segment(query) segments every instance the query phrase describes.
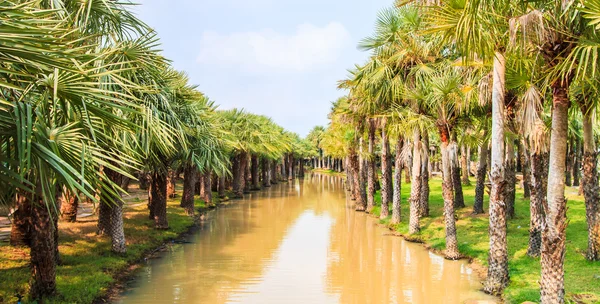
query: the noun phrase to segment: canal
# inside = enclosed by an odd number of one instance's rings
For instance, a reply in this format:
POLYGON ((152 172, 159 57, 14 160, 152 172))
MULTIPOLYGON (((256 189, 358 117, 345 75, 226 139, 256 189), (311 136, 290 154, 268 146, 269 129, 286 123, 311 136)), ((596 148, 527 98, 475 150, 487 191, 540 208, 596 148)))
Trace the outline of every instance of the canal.
POLYGON ((343 180, 336 176, 312 175, 292 183, 283 183, 249 195, 244 200, 234 201, 228 206, 211 211, 203 222, 200 230, 188 239, 189 243, 173 245, 157 259, 151 259, 138 274, 136 279, 117 303, 362 303, 493 303, 495 299, 479 291, 481 284, 477 274, 463 261, 448 261, 428 251, 421 245, 407 242, 390 234, 388 230, 377 226, 377 220, 363 213, 355 212, 343 188, 343 180))

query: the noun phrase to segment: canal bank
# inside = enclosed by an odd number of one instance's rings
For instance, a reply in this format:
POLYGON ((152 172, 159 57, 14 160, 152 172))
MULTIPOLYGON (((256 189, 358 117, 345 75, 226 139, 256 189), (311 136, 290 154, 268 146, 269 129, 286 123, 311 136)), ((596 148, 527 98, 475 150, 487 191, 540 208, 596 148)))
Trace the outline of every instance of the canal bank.
MULTIPOLYGON (((166 230, 155 230, 152 222, 148 220, 147 191, 138 189, 138 184, 131 184, 130 194, 124 197, 126 204, 124 211, 124 227, 127 243, 127 253, 123 255, 110 253, 111 241, 109 237, 96 235, 97 219, 95 215, 83 217, 74 223, 59 222, 59 250, 61 261, 56 270, 58 295, 46 302, 53 303, 109 303, 114 295, 118 295, 138 268, 150 259, 192 234, 199 228, 197 221, 210 211, 201 200, 197 199, 195 205, 198 217, 192 218, 186 215, 184 210, 180 207, 181 189, 178 184, 178 196, 167 201, 167 214, 170 228, 166 230)), ((29 267, 29 249, 24 247, 13 247, 6 243, 0 243, 0 276, 3 280, 0 286, 0 303, 16 303, 18 297, 28 293, 28 285, 31 273, 29 267)), ((217 207, 235 203, 235 200, 223 202, 217 201, 217 207)), ((30 303, 25 296, 22 303, 30 303)))
MULTIPOLYGON (((567 215, 569 222, 567 229, 567 236, 569 240, 566 245, 565 272, 565 284, 566 298, 573 303, 600 303, 600 270, 596 262, 586 261, 585 256, 587 245, 587 236, 584 232, 586 223, 584 198, 578 194, 578 187, 568 187, 566 193, 569 204, 567 215)), ((539 284, 541 268, 539 259, 527 256, 527 250, 529 235, 529 200, 524 198, 522 188, 518 187, 515 204, 516 217, 508 220, 508 245, 510 281, 502 296, 503 300, 508 303, 539 302, 540 295, 539 284)), ((483 281, 487 272, 487 264, 489 245, 488 229, 489 221, 487 214, 489 198, 485 195, 484 202, 485 214, 472 215, 472 207, 475 191, 474 185, 466 185, 462 187, 467 207, 456 210, 456 222, 460 253, 471 263, 471 268, 480 273, 483 281)), ((392 233, 422 244, 433 252, 441 253, 445 248, 445 228, 443 220, 443 203, 441 185, 441 178, 430 178, 430 195, 429 200, 430 216, 420 219, 421 232, 414 236, 408 236, 408 223, 409 207, 407 203, 410 193, 410 184, 402 183, 402 222, 397 225, 389 225, 389 218, 378 221, 381 225, 390 229, 392 233)), ((371 216, 379 220, 381 199, 379 190, 375 196, 376 205, 371 216)), ((319 174, 332 174, 332 176, 343 176, 343 174, 326 170, 319 170, 319 174)))

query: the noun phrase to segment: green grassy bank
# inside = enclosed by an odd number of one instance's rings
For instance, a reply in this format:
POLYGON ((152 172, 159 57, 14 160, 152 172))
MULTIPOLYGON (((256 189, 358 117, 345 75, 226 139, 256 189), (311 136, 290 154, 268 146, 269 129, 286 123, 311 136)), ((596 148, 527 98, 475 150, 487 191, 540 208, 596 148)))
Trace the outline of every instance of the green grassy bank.
MULTIPOLYGON (((575 303, 600 303, 600 262, 588 262, 584 256, 587 246, 587 229, 583 197, 577 195, 577 189, 569 187, 567 191, 568 205, 567 251, 565 259, 565 284, 568 301, 575 303)), ((505 290, 504 299, 509 303, 521 303, 527 301, 539 302, 540 260, 526 256, 529 233, 529 200, 523 198, 522 189, 517 188, 516 211, 516 218, 508 221, 508 236, 509 268, 511 279, 510 286, 505 290)), ((471 212, 474 199, 474 181, 472 186, 463 186, 465 201, 467 207, 457 211, 457 224, 459 247, 461 253, 473 259, 474 262, 483 266, 487 265, 489 243, 488 232, 488 215, 471 216, 471 212)), ((429 247, 435 250, 443 250, 445 246, 445 233, 443 219, 443 204, 441 184, 441 179, 435 178, 430 181, 430 216, 421 220, 421 231, 416 237, 429 247)), ((402 223, 390 227, 402 234, 408 234, 408 218, 409 212, 407 202, 410 192, 410 185, 402 184, 402 223)), ((381 197, 378 191, 376 198, 377 206, 373 213, 379 218, 381 197)), ((382 224, 388 225, 389 219, 381 220, 382 224)), ((485 210, 487 211, 488 199, 486 195, 485 202, 485 210)))
MULTIPOLYGON (((57 268, 57 283, 58 295, 44 303, 90 303, 99 297, 105 295, 109 288, 117 281, 117 277, 139 261, 154 249, 159 247, 168 240, 176 238, 190 229, 194 224, 194 220, 186 215, 183 209, 179 205, 180 196, 168 201, 168 218, 170 229, 165 231, 158 231, 153 228, 153 222, 149 220, 146 204, 139 200, 139 204, 126 208, 124 214, 125 233, 127 240, 127 253, 123 255, 112 254, 110 237, 96 236, 96 217, 85 218, 75 223, 59 223, 59 250, 62 262, 57 268)), ((17 299, 15 294, 28 294, 28 283, 31 276, 29 268, 29 250, 25 248, 14 248, 5 243, 1 243, 0 248, 0 303, 16 303, 17 299)), ((196 204, 197 209, 203 208, 205 204, 197 199, 196 204)))

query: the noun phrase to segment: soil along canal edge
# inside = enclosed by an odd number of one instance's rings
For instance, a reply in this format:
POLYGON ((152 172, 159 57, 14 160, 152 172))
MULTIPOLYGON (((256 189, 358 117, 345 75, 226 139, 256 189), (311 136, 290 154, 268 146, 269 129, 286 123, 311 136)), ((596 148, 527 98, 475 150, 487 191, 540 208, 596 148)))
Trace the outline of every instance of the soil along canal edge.
MULTIPOLYGON (((587 261, 584 256, 587 248, 587 235, 579 232, 585 230, 585 207, 582 196, 578 195, 576 188, 569 188, 566 194, 569 205, 567 216, 569 223, 567 230, 567 250, 565 262, 565 282, 566 298, 575 303, 600 303, 600 271, 596 263, 587 261)), ((510 277, 511 281, 503 294, 502 299, 508 303, 539 302, 540 297, 539 284, 541 268, 539 259, 526 256, 529 234, 529 200, 523 198, 523 188, 517 187, 515 206, 516 217, 508 221, 508 242, 510 277)), ((487 264, 489 243, 488 230, 489 221, 487 215, 489 199, 486 194, 484 201, 485 214, 473 216, 472 212, 475 190, 474 186, 463 186, 466 208, 456 209, 458 239, 460 252, 469 262, 474 270, 484 279, 487 272, 487 264)), ((421 231, 413 236, 408 236, 408 218, 409 214, 408 199, 410 195, 410 184, 402 183, 402 221, 397 225, 389 224, 391 216, 384 220, 379 220, 379 223, 389 228, 396 235, 401 236, 408 241, 422 243, 428 250, 441 255, 445 247, 445 233, 443 219, 443 204, 440 178, 431 178, 429 182, 431 190, 429 198, 430 216, 421 219, 421 231)), ((370 215, 379 218, 381 209, 381 194, 378 190, 375 195, 375 207, 370 215)), ((315 170, 315 173, 328 175, 345 176, 345 174, 323 170, 315 170)))
MULTIPOLYGON (((195 208, 198 212, 196 218, 188 217, 180 206, 181 190, 178 186, 177 196, 167 201, 167 213, 170 229, 166 230, 155 230, 153 222, 148 220, 148 210, 144 197, 133 195, 124 211, 124 226, 127 243, 127 253, 123 255, 111 253, 111 237, 96 235, 97 225, 97 216, 92 216, 81 219, 74 223, 59 222, 59 249, 61 264, 57 266, 57 283, 58 295, 50 300, 51 303, 109 303, 119 293, 143 262, 175 240, 183 239, 199 227, 198 220, 209 210, 200 199, 195 199, 195 208)), ((29 260, 29 249, 24 247, 13 247, 5 243, 0 243, 0 275, 3 279, 0 289, 0 303, 16 303, 19 295, 27 295, 30 277, 29 260)), ((218 201, 218 195, 213 196, 218 208, 236 201, 218 201)), ((29 303, 26 299, 23 303, 29 303)))

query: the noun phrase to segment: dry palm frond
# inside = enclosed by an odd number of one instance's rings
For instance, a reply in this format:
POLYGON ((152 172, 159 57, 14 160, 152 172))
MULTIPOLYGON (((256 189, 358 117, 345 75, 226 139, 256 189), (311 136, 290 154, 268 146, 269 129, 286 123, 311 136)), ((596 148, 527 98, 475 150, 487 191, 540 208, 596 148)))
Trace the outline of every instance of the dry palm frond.
POLYGON ((492 73, 488 73, 480 79, 478 86, 479 97, 478 102, 479 106, 483 107, 487 105, 491 104, 492 92, 492 73))
POLYGON ((543 105, 541 95, 539 89, 533 84, 528 87, 524 93, 520 98, 520 102, 521 106, 519 110, 520 114, 521 132, 523 134, 531 134, 537 122, 541 120, 540 115, 543 105))
POLYGON ((548 40, 550 34, 546 27, 544 19, 543 12, 539 10, 533 10, 520 16, 509 19, 509 28, 510 44, 514 46, 517 44, 518 35, 520 32, 523 45, 524 44, 528 44, 532 42, 538 44, 548 40))
POLYGON ((547 127, 541 119, 538 119, 533 125, 530 132, 527 137, 530 151, 537 153, 547 153, 549 150, 549 144, 550 136, 549 131, 547 127))

